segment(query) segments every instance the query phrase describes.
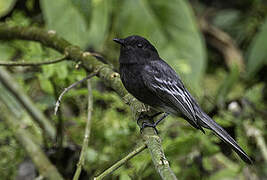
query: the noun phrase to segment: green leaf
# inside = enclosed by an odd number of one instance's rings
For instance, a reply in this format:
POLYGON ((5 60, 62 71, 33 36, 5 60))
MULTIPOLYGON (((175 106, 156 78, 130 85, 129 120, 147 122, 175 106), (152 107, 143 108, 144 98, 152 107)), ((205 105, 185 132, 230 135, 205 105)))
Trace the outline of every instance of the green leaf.
POLYGON ((187 1, 181 0, 176 0, 171 3, 167 3, 163 1, 145 0, 147 1, 135 0, 124 1, 121 9, 116 26, 116 32, 120 32, 123 37, 135 34, 143 36, 150 40, 157 48, 161 57, 165 60, 178 72, 179 72, 186 82, 190 82, 191 89, 199 90, 199 83, 203 75, 205 67, 206 54, 201 34, 197 28, 193 13, 187 1))
POLYGON ((82 47, 85 47, 87 43, 88 38, 87 31, 87 24, 82 13, 79 10, 76 5, 75 5, 69 0, 40 0, 42 12, 43 12, 45 21, 49 30, 54 30, 63 37, 72 43, 78 45, 82 47))
POLYGON ((39 80, 41 88, 41 89, 47 93, 52 94, 54 91, 53 86, 51 82, 52 81, 50 81, 46 78, 44 74, 38 74, 37 76, 39 80))
POLYGON ((234 9, 225 9, 227 10, 222 10, 217 13, 216 14, 213 20, 213 24, 217 27, 221 28, 225 30, 229 30, 233 29, 233 25, 236 25, 237 22, 240 22, 240 18, 241 14, 238 10, 234 9))
POLYGON ((131 179, 128 174, 124 173, 121 173, 120 178, 122 180, 131 180, 131 179))
POLYGON ((86 153, 85 157, 87 161, 91 163, 96 161, 97 160, 98 152, 92 148, 88 147, 86 153))
POLYGON ((15 49, 7 43, 2 41, 0 41, 0 59, 1 61, 8 60, 14 55, 15 51, 15 49))
POLYGON ((108 30, 109 25, 109 21, 111 6, 111 1, 103 0, 92 0, 92 16, 90 24, 90 28, 88 34, 89 45, 93 47, 98 50, 100 50, 103 45, 103 43, 108 34, 107 32, 108 30))
POLYGON ((2 17, 9 13, 13 8, 16 2, 16 0, 1 0, 0 3, 0 17, 2 17))
POLYGON ((216 100, 217 104, 223 106, 226 99, 228 95, 236 84, 239 79, 239 70, 237 66, 232 66, 231 68, 231 72, 225 77, 224 81, 223 81, 218 89, 217 95, 216 96, 216 100))
POLYGON ((267 17, 264 23, 261 27, 259 32, 257 33, 249 47, 247 57, 248 61, 247 62, 247 77, 252 77, 257 73, 261 66, 267 62, 267 53, 266 49, 267 45, 267 17))
POLYGON ((90 23, 91 15, 92 4, 92 0, 71 0, 71 4, 72 2, 73 4, 78 11, 83 17, 87 23, 88 24, 90 23))

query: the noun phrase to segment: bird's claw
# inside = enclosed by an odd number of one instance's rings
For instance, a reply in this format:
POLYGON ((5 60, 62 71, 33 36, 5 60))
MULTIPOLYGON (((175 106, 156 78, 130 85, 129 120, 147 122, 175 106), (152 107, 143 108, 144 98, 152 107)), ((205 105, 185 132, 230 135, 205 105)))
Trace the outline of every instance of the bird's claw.
POLYGON ((162 117, 155 122, 153 121, 153 117, 154 118, 159 115, 163 113, 161 112, 159 112, 151 116, 149 116, 145 114, 142 115, 142 113, 139 117, 137 121, 139 125, 139 121, 142 119, 146 119, 146 118, 150 120, 149 122, 145 121, 142 122, 142 126, 141 126, 140 131, 142 134, 143 129, 146 127, 152 127, 155 131, 158 135, 159 134, 158 129, 157 131, 156 127, 159 123, 160 122, 169 115, 169 113, 165 113, 162 117))
POLYGON ((152 123, 144 122, 143 121, 142 126, 140 129, 141 134, 143 130, 145 127, 151 127, 155 130, 156 134, 160 134, 159 133, 156 127, 157 124, 156 123, 152 123))
POLYGON ((153 118, 159 115, 160 114, 161 114, 161 112, 159 113, 153 114, 155 115, 150 116, 146 114, 141 114, 138 119, 137 121, 139 125, 139 121, 143 119, 148 119, 149 121, 144 120, 142 123, 140 130, 140 133, 142 133, 144 128, 147 127, 152 127, 158 135, 158 133, 159 133, 157 129, 156 128, 156 127, 158 123, 155 123, 153 120, 153 118))

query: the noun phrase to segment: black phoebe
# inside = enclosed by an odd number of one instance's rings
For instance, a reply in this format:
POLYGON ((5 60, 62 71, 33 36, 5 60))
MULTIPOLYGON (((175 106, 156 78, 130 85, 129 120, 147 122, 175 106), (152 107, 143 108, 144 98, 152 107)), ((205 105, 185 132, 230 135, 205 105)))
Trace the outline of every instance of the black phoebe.
POLYGON ((155 127, 158 123, 170 113, 177 115, 182 114, 191 125, 197 129, 204 131, 202 127, 212 130, 216 134, 225 142, 230 145, 237 154, 247 163, 252 164, 252 162, 248 155, 244 152, 231 136, 202 110, 196 101, 184 86, 181 80, 177 74, 165 61, 161 59, 155 47, 146 39, 140 36, 130 36, 124 39, 115 39, 113 40, 121 45, 120 56, 119 58, 121 79, 126 89, 135 97, 142 102, 160 111, 166 113, 160 120, 153 124, 144 124, 147 126, 155 127))

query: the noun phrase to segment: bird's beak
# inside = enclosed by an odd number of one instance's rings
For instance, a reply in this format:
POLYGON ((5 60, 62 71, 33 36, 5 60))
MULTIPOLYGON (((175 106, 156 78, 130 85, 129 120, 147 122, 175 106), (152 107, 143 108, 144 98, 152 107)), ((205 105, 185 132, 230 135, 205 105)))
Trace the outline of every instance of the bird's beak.
POLYGON ((123 39, 116 38, 112 40, 119 44, 123 46, 124 46, 124 39, 123 39))

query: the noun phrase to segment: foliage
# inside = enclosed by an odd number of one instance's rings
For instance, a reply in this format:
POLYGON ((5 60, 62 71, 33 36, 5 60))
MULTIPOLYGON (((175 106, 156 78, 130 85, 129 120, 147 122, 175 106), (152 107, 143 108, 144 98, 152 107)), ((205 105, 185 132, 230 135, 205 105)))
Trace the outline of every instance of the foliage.
MULTIPOLYGON (((147 37, 157 48, 161 56, 180 74, 186 85, 196 96, 203 108, 221 125, 229 132, 255 161, 254 167, 248 167, 217 138, 207 130, 205 135, 191 127, 182 118, 168 117, 159 127, 164 150, 173 170, 179 179, 247 179, 263 179, 267 177, 266 167, 267 163, 255 137, 248 134, 248 127, 253 127, 258 129, 266 143, 267 134, 266 129, 266 76, 266 49, 267 35, 266 31, 267 19, 266 3, 262 1, 247 1, 225 2, 215 1, 211 4, 203 0, 197 1, 173 0, 172 2, 147 0, 127 0, 123 1, 115 0, 40 0, 6 1, 0 0, 0 15, 1 21, 14 25, 43 27, 48 30, 53 30, 72 43, 90 51, 102 54, 107 62, 117 69, 119 48, 111 40, 116 37, 125 37, 132 34, 137 34, 147 37), (203 14, 209 16, 211 24, 228 33, 233 39, 244 56, 245 71, 239 71, 235 66, 227 67, 226 63, 220 52, 214 49, 209 37, 205 37, 198 26, 199 21, 203 14)), ((58 117, 53 116, 54 105, 59 94, 64 88, 86 76, 86 72, 81 68, 75 68, 75 64, 66 61, 62 63, 39 67, 13 67, 8 69, 35 103, 59 128, 63 121, 64 136, 63 144, 50 142, 42 144, 45 150, 60 171, 68 179, 72 178, 84 135, 87 105, 87 89, 85 83, 67 93, 63 99, 58 117), (59 152, 64 161, 56 161, 59 152)), ((94 103, 91 134, 88 148, 86 154, 85 172, 81 179, 97 175, 117 161, 141 143, 140 132, 132 118, 131 110, 114 91, 107 87, 95 77, 92 81, 94 103)), ((13 41, 0 41, 0 60, 13 61, 43 61, 61 56, 60 54, 38 43, 17 40, 13 41)), ((9 128, 0 123, 0 157, 5 157, 0 159, 0 175, 6 179, 14 179, 17 173, 16 168, 23 160, 27 156, 16 141, 9 128)), ((154 169, 148 151, 144 151, 112 174, 108 179, 160 179, 154 169)), ((14 115, 18 112, 25 114, 20 105, 9 103, 15 101, 5 98, 12 95, 1 95, 0 101, 6 103, 14 111, 14 115)), ((30 128, 31 133, 40 141, 41 130, 31 123, 30 118, 23 115, 23 119, 30 128)), ((4 94, 7 90, 0 86, 0 94, 4 94)))

